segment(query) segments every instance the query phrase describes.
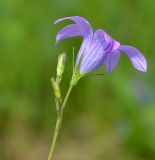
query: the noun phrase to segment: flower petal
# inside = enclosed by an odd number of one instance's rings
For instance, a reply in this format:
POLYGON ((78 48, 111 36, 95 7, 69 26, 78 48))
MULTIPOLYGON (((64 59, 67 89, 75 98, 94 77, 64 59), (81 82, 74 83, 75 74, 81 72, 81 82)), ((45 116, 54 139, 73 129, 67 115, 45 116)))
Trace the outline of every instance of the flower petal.
POLYGON ((71 24, 65 27, 59 31, 56 37, 56 43, 57 43, 61 40, 72 37, 81 36, 82 36, 79 25, 75 24, 71 24))
POLYGON ((94 34, 94 39, 99 39, 100 41, 100 43, 102 43, 105 49, 106 48, 107 48, 112 39, 106 32, 101 29, 97 29, 94 34))
POLYGON ((139 71, 146 72, 147 70, 147 63, 145 58, 140 51, 135 48, 134 47, 125 45, 121 45, 119 49, 121 51, 125 52, 128 57, 130 60, 134 68, 138 69, 139 71))
POLYGON ((120 43, 112 39, 112 37, 103 30, 101 29, 97 29, 95 32, 97 37, 99 38, 97 39, 101 39, 99 40, 103 43, 105 50, 105 52, 113 52, 113 51, 118 49, 120 45, 120 43))
POLYGON ((73 21, 77 24, 71 25, 69 25, 65 27, 58 33, 57 37, 59 37, 58 40, 60 40, 66 38, 77 36, 83 36, 83 38, 85 38, 89 36, 92 36, 93 34, 93 30, 91 26, 87 20, 81 17, 77 16, 73 16, 71 17, 67 17, 59 19, 54 22, 54 24, 56 24, 64 20, 67 20, 68 19, 73 21), (62 36, 63 33, 66 36, 62 36), (68 37, 67 35, 68 33, 68 37), (60 38, 61 37, 63 38, 60 38))
POLYGON ((83 74, 90 72, 96 69, 102 65, 103 59, 105 55, 103 47, 102 48, 101 44, 96 43, 98 42, 93 42, 95 40, 92 40, 92 45, 91 46, 89 50, 87 49, 84 54, 82 60, 80 68, 80 73, 83 74))
POLYGON ((93 36, 93 30, 91 26, 87 20, 81 17, 77 16, 73 16, 71 17, 67 17, 56 20, 54 23, 55 24, 68 19, 73 21, 77 24, 70 25, 63 28, 57 35, 56 42, 58 42, 63 39, 66 38, 68 38, 78 36, 82 36, 83 38, 83 42, 77 56, 76 62, 76 66, 77 65, 79 61, 82 54, 83 54, 86 47, 90 40, 93 36))
POLYGON ((80 72, 83 74, 90 72, 96 69, 102 65, 103 63, 104 58, 105 60, 106 55, 107 55, 105 51, 105 47, 107 47, 107 42, 108 44, 110 40, 108 36, 104 31, 100 30, 96 30, 93 37, 90 40, 86 48, 85 49, 83 56, 83 57, 80 68, 80 72))
POLYGON ((120 51, 118 50, 116 50, 114 51, 110 53, 109 52, 105 60, 104 59, 104 63, 106 67, 106 69, 108 73, 112 71, 116 66, 119 60, 120 56, 120 51))

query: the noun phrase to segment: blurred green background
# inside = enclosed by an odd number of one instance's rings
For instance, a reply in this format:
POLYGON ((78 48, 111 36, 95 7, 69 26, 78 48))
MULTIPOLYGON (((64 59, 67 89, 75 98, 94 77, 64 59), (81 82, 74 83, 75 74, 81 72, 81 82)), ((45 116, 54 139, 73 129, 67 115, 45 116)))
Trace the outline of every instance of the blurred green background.
MULTIPOLYGON (((50 77, 55 75, 58 54, 64 51, 67 53, 67 63, 62 84, 63 95, 66 91, 72 74, 72 50, 74 45, 77 53, 81 43, 80 37, 62 41, 55 47, 55 37, 59 29, 70 22, 64 22, 58 25, 52 25, 53 21, 59 18, 67 16, 78 15, 86 18, 92 25, 94 29, 101 28, 105 30, 115 39, 119 41, 123 44, 133 45, 142 51, 146 57, 148 64, 148 69, 147 73, 139 72, 132 67, 127 57, 123 53, 117 67, 111 74, 103 76, 96 76, 81 80, 79 84, 73 91, 66 108, 63 123, 56 148, 55 156, 55 160, 155 160, 155 77, 154 49, 155 35, 155 0, 149 0, 69 0, 47 0, 43 1, 39 0, 1 0, 0 3, 0 91, 0 160, 46 160, 48 154, 56 120, 56 115, 53 92, 50 82, 50 77)), ((98 71, 104 73, 104 66, 98 71)))

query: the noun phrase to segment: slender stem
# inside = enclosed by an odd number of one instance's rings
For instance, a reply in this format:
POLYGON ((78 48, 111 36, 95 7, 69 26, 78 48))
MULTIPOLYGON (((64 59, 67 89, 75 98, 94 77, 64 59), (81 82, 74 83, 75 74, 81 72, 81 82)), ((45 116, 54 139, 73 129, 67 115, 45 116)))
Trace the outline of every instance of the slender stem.
POLYGON ((62 121, 63 115, 64 110, 68 99, 70 94, 73 87, 74 86, 70 86, 68 90, 64 100, 61 107, 61 111, 57 118, 56 125, 54 133, 54 135, 50 151, 48 158, 48 160, 52 160, 53 159, 53 155, 56 143, 60 129, 62 121))

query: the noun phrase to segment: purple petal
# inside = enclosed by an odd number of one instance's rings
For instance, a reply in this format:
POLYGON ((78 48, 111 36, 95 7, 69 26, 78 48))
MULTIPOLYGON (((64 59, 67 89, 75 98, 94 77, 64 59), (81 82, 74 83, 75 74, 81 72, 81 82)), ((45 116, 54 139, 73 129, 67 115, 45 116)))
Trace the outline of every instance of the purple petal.
POLYGON ((76 64, 78 64, 79 60, 85 49, 90 40, 93 36, 93 30, 91 26, 87 20, 81 17, 77 16, 73 16, 71 17, 67 17, 59 19, 53 23, 55 24, 68 19, 73 21, 77 24, 70 25, 63 28, 57 35, 56 41, 58 42, 59 41, 65 38, 68 38, 78 36, 82 36, 83 38, 83 42, 80 49, 78 54, 77 57, 76 64), (73 26, 74 25, 76 26, 73 26))
POLYGON ((111 36, 101 29, 97 29, 95 32, 96 34, 103 44, 105 48, 105 51, 108 52, 113 52, 113 51, 118 49, 120 45, 120 43, 114 40, 113 40, 111 36))
POLYGON ((71 24, 65 27, 59 31, 56 37, 56 43, 57 43, 61 40, 72 37, 81 36, 82 36, 81 31, 79 25, 75 24, 71 24))
MULTIPOLYGON (((81 17, 77 16, 73 16, 71 17, 67 17, 59 19, 54 22, 54 24, 56 24, 64 20, 67 20, 68 19, 73 21, 77 24, 66 26, 68 27, 64 27, 58 34, 57 37, 62 37, 62 33, 63 34, 66 36, 61 39, 72 37, 75 36, 83 36, 83 38, 86 38, 88 36, 92 36, 93 34, 93 30, 91 26, 87 20, 81 17), (68 33, 68 37, 67 35, 68 33)), ((60 39, 62 38, 57 38, 60 39)))
POLYGON ((135 48, 131 46, 123 45, 121 45, 119 49, 121 51, 125 52, 128 57, 129 58, 131 62, 134 67, 135 68, 143 72, 146 72, 147 70, 147 63, 145 58, 140 51, 135 48))
POLYGON ((86 38, 85 40, 84 38, 81 46, 77 55, 76 62, 76 67, 81 57, 84 53, 86 49, 87 48, 91 45, 88 44, 91 44, 90 40, 91 42, 91 38, 86 38))
POLYGON ((112 39, 106 32, 101 29, 97 29, 94 34, 94 39, 99 39, 100 41, 100 43, 102 43, 105 49, 106 48, 107 48, 112 39))
POLYGON ((83 57, 80 68, 80 73, 83 74, 90 72, 98 68, 102 64, 104 55, 105 55, 102 45, 97 43, 98 42, 94 42, 94 40, 92 40, 92 44, 89 50, 86 50, 83 57))
MULTIPOLYGON (((102 65, 105 58, 106 57, 105 46, 107 46, 106 42, 107 43, 109 43, 105 41, 105 36, 107 36, 105 32, 100 30, 96 30, 96 33, 95 31, 94 35, 92 39, 91 38, 87 46, 83 55, 83 57, 80 68, 80 72, 83 74, 90 72, 96 69, 102 65)), ((107 41, 109 40, 107 37, 107 41)))
POLYGON ((104 59, 104 63, 106 67, 106 69, 108 73, 112 71, 116 66, 119 60, 120 56, 120 51, 116 50, 114 51, 110 53, 109 52, 105 60, 104 59))

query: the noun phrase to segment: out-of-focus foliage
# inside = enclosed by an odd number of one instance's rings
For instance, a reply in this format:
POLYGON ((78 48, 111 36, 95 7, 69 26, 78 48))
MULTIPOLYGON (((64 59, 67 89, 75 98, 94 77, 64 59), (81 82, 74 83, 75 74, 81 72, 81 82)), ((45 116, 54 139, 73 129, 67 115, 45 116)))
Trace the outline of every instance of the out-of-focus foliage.
MULTIPOLYGON (((48 0, 44 1, 38 0, 1 0, 0 3, 0 160, 42 160, 47 158, 56 119, 56 114, 54 100, 50 79, 55 73, 58 54, 64 51, 67 53, 67 64, 62 82, 62 89, 64 94, 68 86, 72 71, 72 49, 74 45, 77 54, 81 42, 81 38, 75 38, 61 42, 55 48, 55 36, 58 31, 66 22, 53 26, 52 22, 57 19, 62 17, 76 15, 82 16, 88 19, 94 28, 103 28, 117 40, 124 44, 133 45, 142 51, 146 57, 148 64, 148 73, 142 73, 135 70, 131 65, 127 57, 123 53, 117 67, 111 74, 103 76, 97 76, 86 78, 80 81, 79 85, 74 89, 67 106, 64 118, 63 125, 56 149, 55 159, 74 160, 153 160, 155 159, 155 80, 155 65, 154 61, 155 57, 154 51, 155 33, 155 1, 151 0, 68 0, 48 0)), ((104 72, 104 66, 98 72, 104 72)))

